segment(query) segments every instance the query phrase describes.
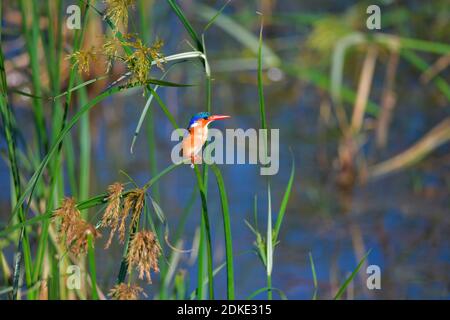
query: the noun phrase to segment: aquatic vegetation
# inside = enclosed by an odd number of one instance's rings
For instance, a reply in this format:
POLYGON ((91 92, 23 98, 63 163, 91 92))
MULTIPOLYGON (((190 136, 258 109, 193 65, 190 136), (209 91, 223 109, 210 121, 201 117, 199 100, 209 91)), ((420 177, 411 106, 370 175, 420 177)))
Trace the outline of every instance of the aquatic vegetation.
POLYGON ((73 53, 67 56, 66 59, 71 60, 69 59, 73 59, 72 68, 77 68, 80 74, 84 73, 89 74, 90 68, 90 64, 96 61, 96 54, 93 47, 91 49, 87 50, 80 50, 73 53))
POLYGON ((137 285, 133 285, 122 283, 115 285, 110 291, 109 295, 115 300, 138 300, 139 296, 139 295, 143 293, 143 289, 137 285))
POLYGON ((129 245, 129 249, 127 254, 128 272, 130 273, 134 265, 139 271, 139 278, 142 279, 145 277, 150 284, 151 282, 150 269, 157 273, 159 270, 158 264, 158 260, 161 254, 161 248, 158 242, 154 233, 150 231, 141 231, 134 234, 129 245))
POLYGON ((108 19, 109 18, 114 26, 114 31, 118 31, 120 29, 126 29, 128 25, 129 11, 130 7, 135 7, 135 0, 105 0, 107 7, 105 15, 108 19))
MULTIPOLYGON (((354 6, 342 13, 311 17, 298 14, 268 18, 252 13, 251 19, 227 12, 228 1, 218 10, 199 3, 189 13, 175 0, 164 1, 167 11, 190 39, 174 46, 171 19, 163 20, 168 30, 159 37, 148 16, 157 4, 138 0, 82 1, 82 27, 69 32, 64 25, 64 0, 31 1, 20 0, 18 6, 1 3, 2 20, 6 10, 17 14, 17 25, 0 28, 1 38, 18 34, 25 44, 22 59, 16 60, 0 46, 0 112, 6 149, 3 153, 10 180, 10 214, 1 220, 0 237, 1 295, 13 299, 101 299, 134 300, 142 298, 183 299, 289 298, 289 293, 275 281, 280 263, 276 255, 284 245, 282 236, 290 201, 298 197, 300 187, 295 150, 290 150, 292 161, 283 161, 280 170, 287 178, 259 177, 258 182, 265 186, 261 197, 255 181, 247 181, 250 199, 254 196, 254 219, 251 223, 242 216, 241 204, 228 194, 242 187, 229 184, 224 169, 215 164, 192 164, 192 169, 182 163, 164 163, 166 155, 161 152, 156 139, 161 132, 182 127, 177 121, 186 112, 194 114, 203 109, 208 116, 221 107, 226 114, 242 113, 261 129, 268 129, 277 119, 278 106, 266 100, 265 91, 271 90, 267 84, 288 77, 298 95, 305 83, 321 97, 319 125, 334 133, 333 141, 324 139, 323 144, 333 144, 334 152, 326 164, 332 172, 326 183, 337 185, 340 195, 351 195, 356 185, 412 166, 450 140, 448 116, 409 148, 386 160, 375 157, 367 160, 364 149, 369 138, 376 138, 378 151, 386 147, 395 106, 395 77, 403 64, 422 73, 422 80, 435 89, 441 100, 450 101, 450 88, 443 74, 449 61, 450 46, 440 40, 426 41, 384 32, 367 33, 361 22, 361 7, 354 6), (134 144, 142 127, 147 132, 145 159, 150 164, 145 177, 121 171, 125 181, 115 176, 121 167, 112 169, 114 183, 100 179, 94 182, 92 154, 102 147, 99 136, 120 149, 124 144, 114 139, 114 133, 97 128, 97 105, 104 104, 114 114, 117 100, 133 95, 136 90, 143 94, 141 116, 133 120, 134 136, 130 136, 131 152, 124 157, 131 162, 134 144), (239 77, 241 71, 255 92, 249 112, 232 108, 213 93, 217 69, 239 77), (241 261, 237 246, 236 225, 245 223, 255 238, 247 246, 261 263, 264 275, 256 287, 243 294, 236 277, 241 261), (192 184, 182 190, 189 199, 185 207, 177 206, 177 220, 165 215, 165 208, 181 194, 177 189, 163 194, 158 186, 176 169, 190 174, 192 184), (265 34, 286 23, 301 24, 308 33, 299 46, 298 39, 265 39, 265 34), (213 32, 223 32, 241 47, 210 64, 209 41, 225 51, 213 32), (84 275, 80 289, 72 290, 64 286, 71 265, 80 267, 84 275), (168 87, 186 90, 198 110, 188 103, 178 103, 169 90, 159 93, 168 87), (377 100, 372 89, 379 67, 385 68, 382 98, 377 100), (23 127, 18 107, 23 104, 31 116, 33 126, 23 127), (440 56, 432 67, 420 56, 420 52, 440 56), (106 264, 97 260, 106 255, 114 262, 106 276, 103 272, 106 264), (273 44, 282 41, 292 54, 283 55, 273 44), (186 230, 186 219, 196 220, 195 230, 186 230), (193 66, 195 78, 184 74, 193 66), (24 80, 14 74, 21 67, 24 80), (160 112, 163 120, 156 122, 155 114, 160 112), (257 205, 267 203, 263 210, 257 205), (118 277, 109 279, 111 272, 118 277), (176 225, 175 233, 169 226, 176 225)), ((341 299, 370 257, 364 241, 353 241, 356 268, 329 290, 335 299, 341 299)), ((310 257, 312 299, 323 298, 312 253, 310 257)), ((270 140, 264 136, 264 157, 268 157, 270 140)), ((395 27, 401 12, 395 12, 389 23, 395 27)), ((437 26, 436 38, 441 40, 446 34, 437 26)), ((238 93, 226 98, 238 100, 238 93)), ((295 123, 292 130, 301 130, 295 123)))
POLYGON ((107 205, 101 221, 101 226, 105 227, 109 226, 111 228, 110 235, 106 244, 105 249, 107 249, 111 244, 115 232, 119 227, 119 232, 122 243, 125 236, 125 221, 127 212, 122 209, 121 199, 124 188, 123 184, 116 182, 108 187, 107 205))

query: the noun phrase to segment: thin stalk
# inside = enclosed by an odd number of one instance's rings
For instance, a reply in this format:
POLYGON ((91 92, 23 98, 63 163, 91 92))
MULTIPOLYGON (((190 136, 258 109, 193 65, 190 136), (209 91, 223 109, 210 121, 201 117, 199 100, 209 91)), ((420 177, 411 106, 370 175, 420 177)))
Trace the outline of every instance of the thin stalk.
POLYGON ((360 261, 357 266, 345 281, 338 290, 338 291, 334 297, 334 300, 339 300, 345 292, 347 287, 351 283, 353 279, 357 274, 369 255, 371 251, 370 249, 360 261))
POLYGON ((117 279, 117 284, 124 283, 125 281, 126 276, 128 268, 127 256, 128 254, 129 244, 135 233, 137 232, 139 225, 140 218, 137 218, 135 224, 131 226, 130 227, 129 232, 129 236, 128 236, 125 244, 124 247, 121 264, 120 263, 119 273, 117 279))
MULTIPOLYGON (((42 93, 40 74, 41 76, 38 51, 39 39, 39 17, 37 11, 38 1, 32 1, 20 0, 19 4, 22 17, 22 31, 25 37, 26 42, 26 46, 30 59, 31 73, 33 90, 33 94, 40 97, 42 93), (27 26, 29 19, 26 12, 31 13, 31 31, 27 26)), ((35 122, 39 148, 41 155, 45 154, 48 147, 48 143, 42 101, 39 99, 33 99, 32 101, 34 118, 35 122)))
POLYGON ((292 189, 293 184, 295 175, 295 164, 294 157, 292 154, 292 160, 291 171, 288 183, 287 183, 286 187, 278 213, 273 232, 273 242, 276 243, 278 239, 279 232, 283 221, 287 206, 292 189))
POLYGON ((97 287, 96 267, 95 252, 93 236, 94 235, 90 234, 88 236, 88 257, 90 274, 91 282, 91 291, 92 299, 94 300, 98 300, 99 298, 97 287))
POLYGON ((207 203, 207 199, 205 190, 206 188, 199 169, 196 164, 194 168, 200 192, 202 207, 202 224, 205 228, 206 240, 207 264, 208 273, 209 299, 214 299, 214 288, 213 269, 212 246, 211 235, 207 203))
POLYGON ((311 268, 313 278, 314 290, 313 296, 312 299, 315 300, 317 299, 318 285, 318 284, 315 267, 314 261, 312 255, 310 251, 309 253, 309 257, 311 268))
MULTIPOLYGON (((91 147, 91 143, 89 117, 89 113, 85 113, 80 119, 80 132, 79 137, 80 153, 80 157, 79 161, 80 165, 79 170, 79 190, 78 194, 79 200, 84 200, 88 198, 89 192, 90 180, 89 182, 90 174, 90 167, 91 147)), ((82 88, 78 93, 80 107, 84 105, 88 102, 88 98, 86 88, 82 88)))
MULTIPOLYGON (((6 77, 4 63, 4 54, 0 45, 0 102, 1 116, 8 149, 8 156, 10 164, 9 168, 12 178, 14 187, 13 192, 18 210, 19 222, 22 223, 26 221, 25 215, 22 204, 17 205, 22 193, 16 151, 16 145, 15 138, 13 134, 13 115, 8 101, 7 92, 8 87, 6 77)), ((17 298, 20 273, 20 268, 22 261, 22 253, 24 256, 26 281, 28 288, 32 284, 31 279, 32 265, 32 261, 28 236, 25 227, 22 227, 19 237, 18 246, 13 277, 13 299, 17 298)))
POLYGON ((263 27, 263 23, 261 22, 260 34, 259 36, 258 57, 258 69, 257 73, 258 91, 259 102, 260 110, 260 114, 261 128, 263 129, 267 129, 267 124, 265 108, 265 104, 263 86, 263 78, 262 69, 263 71, 262 62, 262 39, 263 27))
MULTIPOLYGON (((47 71, 50 81, 49 86, 49 90, 53 96, 57 95, 60 91, 61 87, 60 75, 61 56, 63 40, 62 35, 62 17, 64 12, 61 0, 53 1, 47 0, 45 4, 45 13, 48 18, 48 30, 47 34, 41 33, 41 39, 47 61, 47 71)), ((47 243, 50 220, 48 220, 43 223, 40 234, 33 276, 33 282, 38 282, 40 277, 45 280, 48 276, 48 271, 44 264, 50 264, 49 260, 55 259, 53 255, 49 255, 50 248, 47 243)), ((61 157, 57 156, 51 166, 50 173, 51 178, 50 183, 46 211, 43 215, 47 215, 54 208, 58 206, 60 195, 64 194, 64 175, 61 169, 63 165, 61 157)), ((49 135, 49 141, 53 144, 55 138, 60 131, 67 116, 67 111, 62 101, 53 101, 51 116, 51 132, 49 135)), ((36 299, 39 290, 37 288, 34 294, 36 299)), ((75 40, 75 46, 77 41, 75 40)))
POLYGON ((224 182, 220 171, 216 165, 210 166, 216 177, 217 182, 221 200, 222 208, 223 219, 226 250, 227 277, 227 298, 230 300, 234 300, 235 296, 234 287, 234 267, 233 258, 232 239, 230 217, 228 204, 228 200, 227 196, 224 182))
MULTIPOLYGON (((262 72, 263 68, 262 64, 263 60, 262 50, 263 48, 263 22, 261 18, 261 23, 259 35, 258 50, 258 63, 257 78, 258 88, 259 106, 261 126, 265 133, 263 137, 264 141, 264 158, 262 162, 264 165, 267 164, 268 141, 267 140, 267 125, 264 94, 263 87, 263 76, 262 72)), ((266 251, 261 255, 265 254, 266 260, 266 269, 267 293, 268 300, 272 300, 273 295, 272 292, 272 276, 271 278, 273 263, 273 233, 272 224, 271 201, 270 183, 268 179, 267 184, 268 208, 266 243, 266 251)))
POLYGON ((44 169, 46 168, 50 161, 59 149, 59 145, 67 135, 75 124, 77 123, 82 115, 87 112, 96 105, 108 97, 120 91, 122 88, 112 88, 107 91, 97 96, 91 100, 78 111, 67 124, 57 137, 55 140, 55 142, 41 162, 33 175, 30 179, 24 190, 21 195, 12 213, 13 217, 17 213, 20 207, 25 201, 27 197, 31 199, 33 195, 37 183, 41 177, 44 169))
POLYGON ((200 236, 198 248, 197 271, 197 300, 201 300, 205 299, 204 284, 203 280, 204 276, 205 256, 205 224, 203 215, 203 213, 201 217, 200 232, 200 236))
MULTIPOLYGON (((51 212, 51 208, 58 205, 58 189, 60 190, 59 194, 63 194, 63 176, 60 172, 62 164, 61 163, 61 154, 63 145, 62 141, 56 145, 57 147, 56 156, 50 164, 49 168, 51 179, 49 189, 50 190, 47 203, 47 213, 51 212)), ((62 115, 59 115, 62 105, 57 101, 55 101, 55 115, 52 123, 53 125, 53 140, 55 140, 64 129, 68 113, 68 109, 71 101, 71 93, 69 93, 65 102, 62 115)), ((49 220, 44 220, 40 237, 36 256, 36 264, 33 275, 33 280, 37 281, 42 268, 43 259, 48 237, 49 220)), ((74 51, 78 50, 83 40, 87 22, 87 6, 83 18, 84 21, 82 29, 76 32, 75 37, 74 51)), ((76 72, 73 68, 69 75, 69 91, 75 82, 76 78, 76 72)), ((59 86, 59 83, 53 83, 52 86, 54 95, 59 86)), ((80 96, 81 103, 87 103, 86 97, 80 96)), ((54 81, 59 81, 58 72, 55 71, 54 81)), ((52 61, 52 65, 59 65, 58 61, 52 61)))
POLYGON ((273 266, 273 238, 272 231, 273 233, 272 224, 272 218, 271 199, 270 182, 268 185, 268 206, 267 229, 267 238, 266 242, 267 244, 266 251, 267 265, 266 263, 267 285, 268 288, 267 295, 268 300, 272 300, 272 277, 271 277, 273 266))
MULTIPOLYGON (((205 216, 204 212, 208 210, 202 206, 202 214, 200 230, 199 255, 199 259, 198 263, 199 267, 198 274, 198 284, 197 284, 199 288, 203 287, 203 267, 205 251, 205 240, 208 242, 206 246, 207 250, 208 272, 208 279, 212 280, 212 263, 213 262, 209 263, 211 258, 212 261, 212 252, 208 252, 211 248, 211 237, 208 225, 209 225, 208 217, 207 213, 205 216)), ((205 81, 206 101, 207 112, 211 112, 211 77, 208 63, 205 54, 204 56, 205 63, 206 77, 205 81)), ((207 199, 208 173, 208 167, 204 162, 202 166, 203 174, 203 185, 207 187, 205 187, 203 196, 205 200, 205 203, 207 203, 207 199)), ((210 295, 211 300, 211 285, 213 288, 213 282, 208 280, 210 295)), ((202 42, 204 50, 207 50, 204 46, 204 36, 202 36, 202 42)), ((206 141, 205 146, 207 145, 208 141, 206 141)), ((202 294, 198 296, 202 298, 202 294)))
MULTIPOLYGON (((150 171, 153 177, 157 174, 156 144, 155 137, 154 117, 154 112, 151 107, 148 111, 149 120, 147 122, 147 137, 149 153, 149 159, 150 171)), ((150 37, 151 21, 152 23, 151 17, 147 16, 151 13, 152 4, 145 6, 146 0, 140 0, 138 3, 139 12, 140 32, 144 41, 148 42, 150 41, 150 37)), ((156 199, 156 201, 160 202, 159 188, 157 184, 152 188, 151 193, 152 197, 156 199)))
MULTIPOLYGON (((173 243, 178 244, 178 243, 182 244, 183 241, 180 239, 185 229, 186 222, 188 217, 192 211, 191 210, 196 199, 197 190, 193 189, 189 200, 182 213, 175 231, 173 239, 173 243)), ((169 290, 170 280, 169 276, 170 276, 169 270, 161 270, 161 279, 162 285, 160 289, 159 295, 159 299, 163 300, 168 298, 168 294, 169 290)), ((170 255, 169 261, 173 261, 179 257, 180 253, 176 251, 172 251, 170 255)), ((175 280, 175 288, 176 284, 177 280, 175 280)), ((177 245, 178 248, 182 246, 177 245)), ((170 265, 168 269, 172 268, 170 265)))
POLYGON ((196 46, 199 51, 203 52, 203 46, 201 41, 199 37, 188 20, 186 18, 180 7, 178 5, 175 0, 167 0, 167 1, 182 23, 192 39, 195 43, 196 46))

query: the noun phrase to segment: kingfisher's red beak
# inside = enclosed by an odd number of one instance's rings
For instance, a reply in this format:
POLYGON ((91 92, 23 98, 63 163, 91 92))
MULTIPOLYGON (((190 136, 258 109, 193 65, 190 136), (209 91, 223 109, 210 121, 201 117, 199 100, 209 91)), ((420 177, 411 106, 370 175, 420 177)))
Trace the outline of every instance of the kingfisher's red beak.
POLYGON ((211 121, 226 119, 231 117, 227 115, 212 115, 207 119, 211 121))

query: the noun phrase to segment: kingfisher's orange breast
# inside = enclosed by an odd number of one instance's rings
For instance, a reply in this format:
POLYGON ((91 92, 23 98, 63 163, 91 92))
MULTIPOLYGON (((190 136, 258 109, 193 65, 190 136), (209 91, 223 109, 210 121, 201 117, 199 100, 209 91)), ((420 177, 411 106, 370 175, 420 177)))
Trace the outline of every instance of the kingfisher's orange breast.
POLYGON ((201 151, 202 147, 206 141, 207 137, 207 127, 200 125, 191 129, 189 134, 183 139, 182 144, 182 148, 183 158, 190 158, 197 155, 201 151))

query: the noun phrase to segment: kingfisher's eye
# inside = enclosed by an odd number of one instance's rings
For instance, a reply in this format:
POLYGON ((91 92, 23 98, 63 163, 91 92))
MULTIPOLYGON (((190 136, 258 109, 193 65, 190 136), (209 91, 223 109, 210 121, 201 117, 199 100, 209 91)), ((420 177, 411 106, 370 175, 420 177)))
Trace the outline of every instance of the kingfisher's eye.
POLYGON ((206 116, 202 118, 205 120, 208 120, 208 117, 206 116))

